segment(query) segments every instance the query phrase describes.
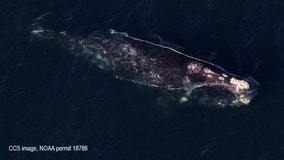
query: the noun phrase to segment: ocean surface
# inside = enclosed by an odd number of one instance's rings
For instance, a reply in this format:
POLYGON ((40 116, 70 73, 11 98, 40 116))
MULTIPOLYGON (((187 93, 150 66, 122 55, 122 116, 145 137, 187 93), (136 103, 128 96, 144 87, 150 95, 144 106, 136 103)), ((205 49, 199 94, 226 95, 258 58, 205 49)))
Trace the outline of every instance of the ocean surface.
POLYGON ((59 159, 94 160, 231 160, 284 160, 284 154, 284 3, 279 0, 247 0, 243 1, 233 0, 181 0, 177 1, 163 0, 48 0, 43 1, 29 0, 1 0, 0 5, 0 143, 0 159, 7 160, 59 159), (55 42, 33 39, 30 34, 34 23, 44 18, 45 25, 55 30, 78 34, 90 35, 99 30, 111 28, 128 33, 136 37, 174 46, 189 54, 217 64, 229 71, 244 77, 253 76, 260 84, 259 93, 248 106, 220 109, 201 106, 187 106, 174 103, 166 98, 166 92, 145 87, 116 79, 110 74, 87 62, 83 59, 75 56, 55 42), (87 151, 72 151, 58 152, 50 151, 32 152, 11 150, 10 146, 44 146, 72 146, 81 145, 89 147, 87 151))

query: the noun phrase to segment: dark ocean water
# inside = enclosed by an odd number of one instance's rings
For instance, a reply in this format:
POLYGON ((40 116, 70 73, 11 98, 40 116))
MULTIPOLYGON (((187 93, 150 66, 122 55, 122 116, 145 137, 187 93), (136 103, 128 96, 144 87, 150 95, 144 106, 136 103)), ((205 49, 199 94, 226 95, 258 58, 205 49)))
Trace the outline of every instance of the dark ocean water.
POLYGON ((278 0, 251 0, 243 1, 209 0, 181 1, 158 0, 154 1, 146 0, 127 1, 101 0, 67 0, 63 1, 48 0, 44 1, 26 0, 1 0, 0 5, 0 121, 0 159, 77 159, 100 160, 125 160, 129 159, 166 160, 224 160, 232 159, 243 160, 279 160, 284 159, 284 17, 284 3, 278 0), (182 46, 184 51, 222 66, 231 72, 244 76, 252 75, 260 84, 260 92, 248 107, 218 109, 199 106, 185 106, 173 103, 165 98, 165 92, 139 86, 113 78, 110 74, 100 70, 95 66, 71 54, 54 42, 34 40, 30 37, 31 24, 39 17, 48 12, 56 18, 46 22, 47 26, 57 30, 65 30, 75 34, 90 34, 96 30, 112 28, 141 38, 159 41, 160 37, 163 41, 182 46), (88 145, 88 152, 39 152, 35 153, 25 152, 9 152, 9 145, 37 146, 42 145, 64 146, 73 145, 88 145))

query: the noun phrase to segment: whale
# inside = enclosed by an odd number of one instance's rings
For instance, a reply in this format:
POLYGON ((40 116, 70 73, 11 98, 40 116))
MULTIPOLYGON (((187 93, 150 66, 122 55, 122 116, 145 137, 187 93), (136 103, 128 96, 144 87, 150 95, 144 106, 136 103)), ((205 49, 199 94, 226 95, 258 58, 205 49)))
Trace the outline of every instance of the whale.
POLYGON ((67 31, 55 31, 41 27, 38 27, 31 30, 32 36, 42 40, 54 40, 71 53, 77 56, 84 57, 85 60, 95 65, 102 70, 109 71, 116 78, 140 85, 168 91, 175 96, 178 102, 188 104, 192 103, 207 106, 215 106, 220 108, 229 107, 239 107, 244 105, 248 105, 257 94, 259 83, 252 77, 242 77, 229 72, 218 65, 190 55, 168 46, 134 37, 125 32, 119 32, 113 29, 98 31, 88 36, 81 36, 69 34, 67 31))

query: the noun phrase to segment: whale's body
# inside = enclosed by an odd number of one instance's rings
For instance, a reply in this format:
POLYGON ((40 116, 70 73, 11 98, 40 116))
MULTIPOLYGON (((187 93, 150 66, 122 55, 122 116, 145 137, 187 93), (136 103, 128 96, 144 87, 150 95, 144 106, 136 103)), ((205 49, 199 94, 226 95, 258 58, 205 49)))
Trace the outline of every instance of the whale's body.
POLYGON ((74 53, 83 57, 103 70, 109 70, 117 77, 121 79, 130 81, 135 83, 152 87, 161 88, 168 90, 179 96, 180 102, 194 101, 207 106, 217 106, 221 107, 228 106, 239 106, 249 104, 253 97, 256 95, 258 83, 252 78, 246 79, 228 72, 219 66, 209 62, 187 55, 172 48, 133 37, 125 33, 110 30, 103 32, 98 32, 86 38, 80 37, 74 37, 64 32, 55 32, 45 29, 35 29, 31 33, 39 38, 48 39, 55 39, 64 46, 69 49, 74 53))

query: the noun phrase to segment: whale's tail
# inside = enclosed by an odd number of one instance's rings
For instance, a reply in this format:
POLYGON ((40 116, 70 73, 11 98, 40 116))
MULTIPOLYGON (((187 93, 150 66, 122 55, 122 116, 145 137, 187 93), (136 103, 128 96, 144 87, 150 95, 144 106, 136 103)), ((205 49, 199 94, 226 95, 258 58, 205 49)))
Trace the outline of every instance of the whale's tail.
POLYGON ((54 39, 55 37, 54 33, 50 30, 43 27, 44 26, 44 22, 48 16, 49 16, 53 13, 50 12, 48 12, 36 18, 31 26, 31 38, 49 39, 54 39))
POLYGON ((31 29, 30 34, 31 32, 31 37, 32 39, 36 38, 43 39, 55 39, 59 37, 57 36, 65 36, 67 35, 65 31, 59 31, 52 29, 51 29, 47 27, 57 22, 53 22, 57 19, 55 15, 54 17, 54 13, 48 12, 47 12, 35 19, 32 25, 31 24, 31 29))

